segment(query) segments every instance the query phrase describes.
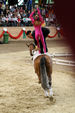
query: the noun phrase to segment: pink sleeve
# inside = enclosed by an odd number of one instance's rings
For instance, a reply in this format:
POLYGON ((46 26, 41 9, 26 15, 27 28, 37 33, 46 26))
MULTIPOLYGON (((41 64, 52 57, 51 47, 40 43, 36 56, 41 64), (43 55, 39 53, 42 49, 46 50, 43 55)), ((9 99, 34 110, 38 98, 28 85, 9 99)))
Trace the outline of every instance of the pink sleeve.
POLYGON ((33 17, 34 11, 30 14, 29 18, 31 19, 32 23, 33 25, 34 23, 34 18, 33 17))
POLYGON ((39 8, 37 8, 38 13, 40 20, 42 23, 43 25, 44 22, 43 17, 41 15, 39 8))

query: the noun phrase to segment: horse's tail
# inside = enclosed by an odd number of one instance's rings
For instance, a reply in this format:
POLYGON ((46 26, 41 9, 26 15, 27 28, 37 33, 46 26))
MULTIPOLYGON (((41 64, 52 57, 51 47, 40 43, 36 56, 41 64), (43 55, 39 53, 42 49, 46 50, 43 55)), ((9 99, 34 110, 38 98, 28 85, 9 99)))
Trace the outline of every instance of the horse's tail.
POLYGON ((42 57, 40 61, 40 72, 41 80, 41 84, 44 90, 50 89, 49 88, 49 83, 47 74, 46 69, 46 58, 44 57, 42 57))

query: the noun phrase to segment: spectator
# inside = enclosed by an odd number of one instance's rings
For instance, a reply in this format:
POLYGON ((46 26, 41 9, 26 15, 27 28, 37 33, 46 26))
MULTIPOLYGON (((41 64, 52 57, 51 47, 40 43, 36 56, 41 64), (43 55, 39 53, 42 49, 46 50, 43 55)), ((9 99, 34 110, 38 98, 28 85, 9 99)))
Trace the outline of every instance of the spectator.
POLYGON ((45 17, 45 8, 42 8, 42 15, 44 19, 45 17))
POLYGON ((23 8, 21 7, 19 11, 19 12, 22 16, 23 12, 23 8))
POLYGON ((24 9, 22 16, 22 17, 26 17, 26 13, 24 9))
POLYGON ((30 10, 29 10, 27 15, 28 19, 30 15, 30 10))
POLYGON ((2 8, 3 12, 5 9, 5 5, 6 4, 2 3, 2 8))
POLYGON ((17 26, 20 26, 21 21, 21 17, 22 16, 18 15, 18 22, 17 26))
POLYGON ((1 16, 2 8, 2 3, 0 3, 0 14, 1 16))
POLYGON ((2 25, 5 26, 5 19, 6 19, 4 15, 2 15, 2 25))
MULTIPOLYGON (((11 6, 10 9, 8 5, 7 6, 5 1, 7 0, 3 0, 3 4, 1 1, 0 6, 0 14, 2 17, 1 22, 2 20, 2 22, 1 26, 3 23, 3 26, 13 26, 13 25, 16 26, 17 25, 18 26, 22 25, 20 26, 25 26, 26 25, 27 26, 32 25, 31 22, 32 21, 27 18, 29 18, 31 9, 30 8, 32 7, 33 10, 32 3, 31 6, 29 5, 29 9, 27 11, 28 6, 27 8, 27 5, 25 5, 22 7, 11 6), (4 24, 5 22, 5 25, 4 24)), ((41 8, 41 12, 43 17, 46 22, 46 25, 50 25, 51 20, 53 19, 54 24, 56 20, 56 18, 53 10, 51 15, 50 9, 51 11, 50 5, 47 6, 49 7, 46 7, 42 5, 41 4, 40 10, 41 8)), ((31 2, 31 0, 30 0, 30 4, 31 2)))

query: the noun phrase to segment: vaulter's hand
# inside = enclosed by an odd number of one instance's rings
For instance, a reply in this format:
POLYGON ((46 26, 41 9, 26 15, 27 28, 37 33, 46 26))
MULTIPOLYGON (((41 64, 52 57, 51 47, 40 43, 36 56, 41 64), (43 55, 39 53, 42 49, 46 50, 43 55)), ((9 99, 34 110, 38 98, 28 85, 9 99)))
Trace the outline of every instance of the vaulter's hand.
POLYGON ((34 7, 33 11, 35 12, 36 10, 34 7))
POLYGON ((36 46, 35 49, 35 51, 39 51, 41 49, 36 46))

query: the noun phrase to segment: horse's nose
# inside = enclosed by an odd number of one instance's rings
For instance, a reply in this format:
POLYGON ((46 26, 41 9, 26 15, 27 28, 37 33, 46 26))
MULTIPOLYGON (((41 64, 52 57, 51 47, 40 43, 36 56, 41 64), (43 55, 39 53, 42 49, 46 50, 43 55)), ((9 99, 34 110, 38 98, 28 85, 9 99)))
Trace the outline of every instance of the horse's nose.
POLYGON ((51 81, 49 81, 49 86, 51 86, 51 81))
POLYGON ((30 55, 33 56, 32 52, 30 52, 30 55))
POLYGON ((32 56, 33 56, 32 52, 31 55, 32 56))

